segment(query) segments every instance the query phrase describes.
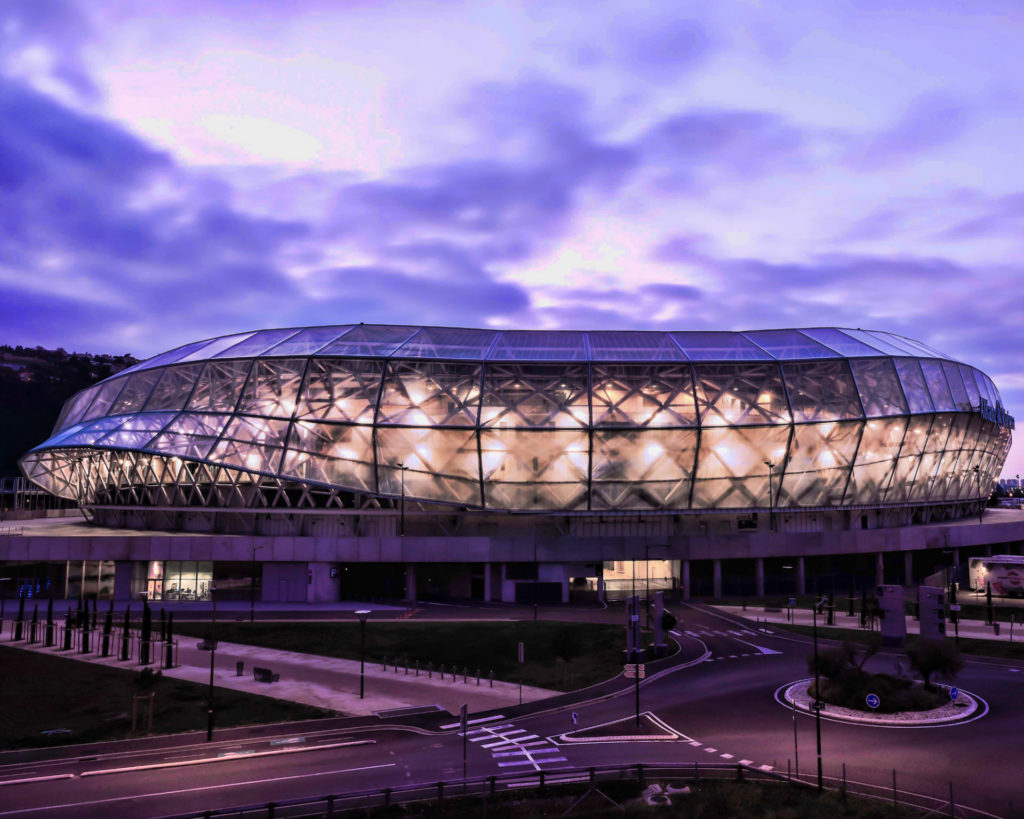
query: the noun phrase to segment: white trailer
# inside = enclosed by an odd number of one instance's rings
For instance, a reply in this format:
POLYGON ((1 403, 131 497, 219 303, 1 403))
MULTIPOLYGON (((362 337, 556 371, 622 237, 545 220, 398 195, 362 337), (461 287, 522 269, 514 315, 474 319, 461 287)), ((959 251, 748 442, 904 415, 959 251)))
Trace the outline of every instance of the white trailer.
POLYGON ((969 558, 969 569, 970 589, 982 592, 989 586, 993 595, 1004 596, 1024 597, 1024 556, 1005 555, 969 558))

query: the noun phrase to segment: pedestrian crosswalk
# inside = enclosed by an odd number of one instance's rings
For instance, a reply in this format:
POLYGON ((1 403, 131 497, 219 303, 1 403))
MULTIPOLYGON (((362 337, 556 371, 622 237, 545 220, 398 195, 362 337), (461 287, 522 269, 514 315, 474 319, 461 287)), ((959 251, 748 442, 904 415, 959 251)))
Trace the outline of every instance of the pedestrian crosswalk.
POLYGON ((739 628, 734 630, 712 629, 686 630, 685 634, 692 637, 727 637, 750 636, 760 636, 754 630, 746 628, 739 628))
POLYGON ((500 769, 524 770, 531 769, 538 771, 567 761, 560 748, 550 740, 516 727, 511 722, 502 724, 478 727, 467 731, 466 736, 469 741, 488 751, 500 769))

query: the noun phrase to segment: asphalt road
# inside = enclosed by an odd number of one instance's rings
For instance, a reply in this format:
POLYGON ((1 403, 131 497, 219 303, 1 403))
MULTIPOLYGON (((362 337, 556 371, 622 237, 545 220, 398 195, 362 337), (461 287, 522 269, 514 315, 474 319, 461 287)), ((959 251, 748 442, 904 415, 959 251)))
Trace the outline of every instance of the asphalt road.
MULTIPOLYGON (((778 687, 806 676, 810 640, 782 632, 758 633, 746 622, 695 605, 681 606, 677 656, 648 667, 652 675, 642 683, 640 707, 677 735, 674 740, 563 743, 560 734, 622 720, 623 733, 634 733, 634 688, 625 680, 495 713, 479 714, 468 741, 467 771, 471 777, 513 772, 528 778, 541 771, 553 775, 608 764, 722 762, 785 772, 799 754, 800 774, 811 778, 816 771, 814 718, 798 713, 795 753, 793 713, 774 699, 778 687)), ((207 745, 193 737, 25 754, 20 762, 7 755, 0 767, 0 816, 81 816, 102 818, 160 816, 363 789, 380 789, 461 777, 463 740, 456 729, 440 729, 452 719, 421 715, 401 725, 376 719, 333 720, 319 724, 230 733, 227 740, 207 745)), ((1024 788, 1019 777, 1024 756, 1024 668, 1015 662, 971 661, 958 678, 958 686, 983 698, 990 711, 972 722, 942 727, 901 728, 854 725, 822 719, 822 746, 825 775, 839 777, 845 762, 847 780, 891 789, 894 768, 898 790, 947 797, 951 782, 958 803, 998 816, 1024 810, 1024 788)), ((896 656, 881 654, 870 662, 880 669, 893 667, 896 656)))

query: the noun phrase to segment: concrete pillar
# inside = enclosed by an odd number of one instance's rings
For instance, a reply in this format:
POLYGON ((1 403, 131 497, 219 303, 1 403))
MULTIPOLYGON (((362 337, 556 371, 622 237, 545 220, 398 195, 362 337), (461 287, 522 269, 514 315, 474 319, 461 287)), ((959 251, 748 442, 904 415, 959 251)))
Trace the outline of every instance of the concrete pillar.
POLYGON ((713 596, 719 599, 722 595, 722 586, 721 559, 713 559, 713 596))
POLYGON ((484 585, 483 596, 484 602, 490 602, 492 598, 492 565, 489 561, 484 564, 484 585))
POLYGON ((876 574, 875 585, 885 585, 884 560, 884 554, 880 552, 876 554, 876 574))
POLYGON ((416 563, 407 563, 405 571, 405 595, 404 599, 407 601, 415 601, 417 592, 416 587, 416 563))
POLYGON ((908 586, 913 585, 913 552, 908 551, 904 553, 904 585, 908 586))
POLYGON ((681 563, 681 579, 683 595, 683 600, 689 600, 691 596, 690 560, 683 560, 681 563))
POLYGON ((806 575, 805 560, 803 556, 797 557, 796 592, 799 595, 806 595, 806 575))
POLYGON ((756 593, 758 597, 765 597, 765 591, 764 562, 763 558, 757 558, 755 563, 756 583, 756 593))

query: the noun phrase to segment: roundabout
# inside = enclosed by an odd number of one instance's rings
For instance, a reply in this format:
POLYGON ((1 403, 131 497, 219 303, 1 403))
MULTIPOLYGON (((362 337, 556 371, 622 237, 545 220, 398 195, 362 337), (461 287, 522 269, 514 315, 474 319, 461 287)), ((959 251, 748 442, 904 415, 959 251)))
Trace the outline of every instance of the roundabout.
MULTIPOLYGON (((934 727, 970 723, 988 714, 988 704, 979 696, 958 689, 956 698, 937 708, 921 711, 908 711, 889 713, 879 713, 872 711, 862 711, 822 702, 821 718, 835 722, 843 722, 891 728, 905 728, 934 727)), ((781 685, 775 692, 774 698, 781 705, 810 715, 814 714, 814 699, 808 692, 812 677, 781 685)), ((879 700, 875 697, 876 708, 879 700)))

